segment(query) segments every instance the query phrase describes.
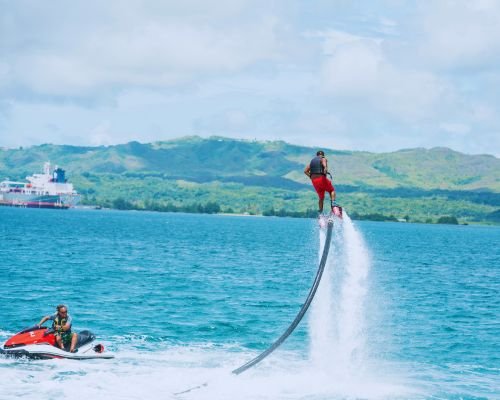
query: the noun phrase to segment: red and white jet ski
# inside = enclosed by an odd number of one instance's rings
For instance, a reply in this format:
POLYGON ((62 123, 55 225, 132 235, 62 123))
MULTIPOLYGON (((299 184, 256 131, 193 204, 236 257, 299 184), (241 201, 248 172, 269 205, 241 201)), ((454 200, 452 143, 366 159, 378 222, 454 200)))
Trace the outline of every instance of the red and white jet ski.
POLYGON ((24 357, 34 359, 45 359, 62 358, 80 360, 101 358, 106 359, 114 358, 114 354, 104 353, 104 346, 101 344, 94 344, 95 335, 87 330, 82 331, 78 333, 77 352, 71 353, 68 348, 64 350, 56 346, 54 330, 41 326, 34 326, 23 330, 13 336, 5 342, 0 350, 0 354, 13 357, 24 357))

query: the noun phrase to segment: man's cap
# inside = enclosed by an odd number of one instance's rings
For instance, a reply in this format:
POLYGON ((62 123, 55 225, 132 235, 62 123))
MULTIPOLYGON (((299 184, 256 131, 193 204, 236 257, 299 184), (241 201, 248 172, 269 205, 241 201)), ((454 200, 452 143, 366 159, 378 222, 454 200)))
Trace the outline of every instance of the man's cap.
POLYGON ((316 155, 319 156, 324 156, 324 154, 325 156, 324 151, 320 150, 318 151, 317 151, 316 155))

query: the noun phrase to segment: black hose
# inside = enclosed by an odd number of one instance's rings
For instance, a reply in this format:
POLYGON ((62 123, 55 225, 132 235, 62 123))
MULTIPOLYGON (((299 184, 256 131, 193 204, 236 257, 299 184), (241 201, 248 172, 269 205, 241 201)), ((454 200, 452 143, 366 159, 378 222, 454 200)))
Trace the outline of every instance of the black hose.
POLYGON ((322 277, 325 267, 329 251, 333 226, 333 221, 329 220, 328 222, 327 233, 322 255, 316 276, 305 302, 297 315, 286 331, 266 350, 256 357, 238 368, 231 372, 238 375, 260 362, 270 354, 284 342, 295 329, 302 319, 309 307, 314 297, 322 277))
MULTIPOLYGON (((231 372, 238 375, 260 362, 270 354, 285 341, 287 337, 291 334, 300 322, 310 305, 314 297, 320 282, 326 263, 330 246, 333 227, 333 221, 328 220, 327 233, 322 255, 315 279, 304 304, 292 323, 284 333, 266 350, 258 356, 240 367, 231 372)), ((206 387, 209 383, 205 383, 180 392, 174 393, 174 395, 182 395, 201 388, 206 387)))

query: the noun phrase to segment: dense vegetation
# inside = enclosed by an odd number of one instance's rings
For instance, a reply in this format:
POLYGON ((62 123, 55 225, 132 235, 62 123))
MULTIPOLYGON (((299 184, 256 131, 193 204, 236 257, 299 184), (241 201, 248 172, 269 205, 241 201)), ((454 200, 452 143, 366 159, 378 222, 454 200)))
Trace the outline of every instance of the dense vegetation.
MULTIPOLYGON (((121 145, 93 147, 43 145, 20 149, 0 149, 0 176, 21 179, 41 169, 44 162, 49 160, 63 167, 82 196, 82 203, 124 209, 217 213, 228 212, 300 217, 316 215, 317 198, 303 172, 304 167, 317 149, 291 145, 284 142, 243 141, 217 137, 206 139, 190 137, 176 140, 146 144, 133 142, 121 145)), ((383 154, 377 153, 326 150, 334 175, 339 201, 353 218, 383 220, 404 220, 412 222, 442 222, 442 217, 456 218, 458 222, 485 222, 498 223, 500 219, 500 159, 486 155, 466 155, 443 148, 429 149, 412 149, 383 154)))

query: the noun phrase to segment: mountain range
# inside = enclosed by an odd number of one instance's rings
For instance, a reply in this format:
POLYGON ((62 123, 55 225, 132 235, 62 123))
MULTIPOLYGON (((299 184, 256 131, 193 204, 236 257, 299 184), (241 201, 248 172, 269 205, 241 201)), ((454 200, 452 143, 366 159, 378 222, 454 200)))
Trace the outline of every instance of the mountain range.
MULTIPOLYGON (((0 177, 20 179, 39 171, 47 160, 64 168, 78 191, 82 193, 84 203, 111 205, 114 200, 123 199, 139 208, 152 203, 177 205, 217 203, 223 211, 261 213, 270 209, 277 210, 302 211, 316 209, 316 196, 302 170, 319 149, 291 144, 281 141, 250 141, 219 137, 185 137, 179 139, 149 143, 132 142, 118 145, 92 147, 48 144, 15 149, 0 149, 0 177)), ((385 153, 324 149, 334 178, 339 200, 348 210, 359 215, 383 214, 423 222, 432 222, 441 216, 453 215, 463 222, 495 222, 500 208, 500 159, 490 155, 468 155, 445 148, 438 147, 430 149, 418 148, 385 153)))

